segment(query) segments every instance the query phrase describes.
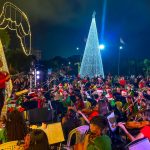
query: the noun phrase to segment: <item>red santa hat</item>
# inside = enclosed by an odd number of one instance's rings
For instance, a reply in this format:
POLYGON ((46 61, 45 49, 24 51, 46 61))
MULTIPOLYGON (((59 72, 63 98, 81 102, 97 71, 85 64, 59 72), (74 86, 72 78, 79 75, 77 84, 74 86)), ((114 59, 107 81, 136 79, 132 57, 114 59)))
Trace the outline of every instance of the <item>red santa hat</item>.
POLYGON ((126 90, 122 90, 121 93, 122 94, 127 94, 127 91, 126 90))
POLYGON ((99 78, 97 79, 100 81, 103 79, 99 78))
POLYGON ((111 88, 107 87, 106 90, 107 92, 111 91, 111 88))
POLYGON ((34 92, 30 92, 29 94, 28 92, 28 96, 33 97, 37 96, 38 95, 34 92))
POLYGON ((97 92, 99 93, 103 93, 103 89, 101 88, 97 88, 97 92))
POLYGON ((113 95, 111 94, 106 94, 106 98, 109 100, 113 99, 113 95))
POLYGON ((59 85, 59 87, 62 87, 63 86, 61 82, 59 85))

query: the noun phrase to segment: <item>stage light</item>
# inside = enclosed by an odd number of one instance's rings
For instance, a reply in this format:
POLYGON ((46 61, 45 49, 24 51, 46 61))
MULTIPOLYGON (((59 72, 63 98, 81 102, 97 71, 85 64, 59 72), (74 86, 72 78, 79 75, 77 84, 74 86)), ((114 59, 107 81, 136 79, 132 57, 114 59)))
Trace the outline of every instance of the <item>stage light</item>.
POLYGON ((79 47, 77 47, 76 50, 79 50, 79 47))
POLYGON ((40 73, 40 71, 35 72, 37 73, 38 76, 40 73))
POLYGON ((39 77, 41 76, 37 75, 37 79, 41 78, 39 77))
POLYGON ((120 50, 123 49, 123 46, 120 46, 119 48, 120 50))
POLYGON ((104 44, 100 44, 99 47, 100 51, 101 50, 105 49, 105 45, 104 44))

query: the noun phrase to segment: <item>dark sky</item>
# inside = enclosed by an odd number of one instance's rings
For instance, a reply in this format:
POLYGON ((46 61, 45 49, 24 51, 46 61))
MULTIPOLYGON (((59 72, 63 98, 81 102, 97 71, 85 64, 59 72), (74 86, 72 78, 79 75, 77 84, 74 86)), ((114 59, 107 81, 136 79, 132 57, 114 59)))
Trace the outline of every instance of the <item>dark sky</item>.
MULTIPOLYGON (((24 11, 27 15, 31 24, 32 36, 32 48, 42 50, 44 59, 47 59, 57 55, 63 56, 67 57, 76 54, 83 53, 85 45, 85 39, 87 38, 91 21, 91 17, 94 10, 97 12, 96 18, 99 37, 101 33, 102 18, 102 14, 103 4, 104 0, 12 0, 14 3, 16 5, 24 11), (76 49, 76 46, 80 48, 79 53, 76 49)), ((122 37, 126 44, 125 48, 122 53, 122 55, 132 57, 144 58, 145 57, 149 58, 150 56, 150 0, 107 0, 106 17, 104 37, 104 40, 106 44, 106 49, 102 53, 103 57, 108 59, 112 59, 116 55, 118 50, 119 42, 120 37, 122 37)), ((1 7, 5 0, 0 0, 0 5, 1 7)))

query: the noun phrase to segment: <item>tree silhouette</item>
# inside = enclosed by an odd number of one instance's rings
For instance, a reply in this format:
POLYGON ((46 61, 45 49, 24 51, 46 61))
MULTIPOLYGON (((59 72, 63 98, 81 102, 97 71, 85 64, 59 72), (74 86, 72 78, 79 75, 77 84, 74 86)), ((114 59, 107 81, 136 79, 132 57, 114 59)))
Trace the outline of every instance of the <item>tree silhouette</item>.
POLYGON ((6 49, 9 47, 10 43, 10 37, 7 31, 5 30, 0 30, 0 38, 2 42, 3 48, 6 49))
POLYGON ((5 53, 8 64, 9 69, 11 74, 15 74, 16 73, 29 71, 30 65, 32 60, 32 56, 30 55, 31 56, 27 56, 23 53, 22 49, 10 50, 10 49, 5 52, 5 53))
POLYGON ((144 59, 144 69, 146 76, 148 76, 150 72, 150 60, 148 59, 144 59))

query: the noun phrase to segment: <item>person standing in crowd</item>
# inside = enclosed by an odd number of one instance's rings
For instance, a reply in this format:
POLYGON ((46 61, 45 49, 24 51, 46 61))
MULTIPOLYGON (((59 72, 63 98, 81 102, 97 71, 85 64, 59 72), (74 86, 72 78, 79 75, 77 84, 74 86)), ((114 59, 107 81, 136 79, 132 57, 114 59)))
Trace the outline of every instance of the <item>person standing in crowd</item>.
MULTIPOLYGON (((8 82, 10 78, 10 74, 9 76, 8 72, 4 71, 0 71, 0 114, 1 116, 2 109, 4 105, 5 97, 5 90, 6 84, 5 86, 6 82, 8 82)), ((3 66, 3 63, 0 59, 0 70, 3 66)))
POLYGON ((77 116, 76 112, 72 109, 69 109, 67 113, 62 119, 62 126, 64 134, 65 140, 69 139, 68 138, 68 136, 71 130, 75 129, 75 128, 80 126, 81 125, 81 121, 80 120, 77 116))

